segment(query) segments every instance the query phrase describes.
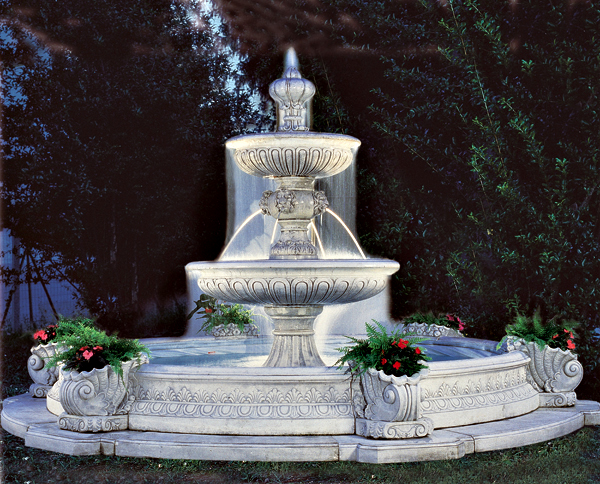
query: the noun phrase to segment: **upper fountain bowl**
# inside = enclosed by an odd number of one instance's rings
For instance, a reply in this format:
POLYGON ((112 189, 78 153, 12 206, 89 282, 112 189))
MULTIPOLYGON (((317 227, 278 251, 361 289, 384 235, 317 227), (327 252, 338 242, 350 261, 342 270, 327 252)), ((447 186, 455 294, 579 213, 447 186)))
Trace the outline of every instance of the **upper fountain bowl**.
POLYGON ((367 299, 383 291, 387 283, 387 277, 399 270, 399 263, 385 259, 351 259, 347 260, 323 259, 321 260, 267 260, 196 262, 186 265, 186 271, 196 279, 201 290, 218 299, 236 303, 262 305, 300 306, 341 304, 367 299))
POLYGON ((239 168, 249 174, 262 177, 305 177, 320 178, 332 176, 345 170, 352 162, 361 143, 358 139, 347 135, 327 133, 307 132, 275 132, 239 136, 229 139, 225 145, 227 151, 231 153, 239 168))

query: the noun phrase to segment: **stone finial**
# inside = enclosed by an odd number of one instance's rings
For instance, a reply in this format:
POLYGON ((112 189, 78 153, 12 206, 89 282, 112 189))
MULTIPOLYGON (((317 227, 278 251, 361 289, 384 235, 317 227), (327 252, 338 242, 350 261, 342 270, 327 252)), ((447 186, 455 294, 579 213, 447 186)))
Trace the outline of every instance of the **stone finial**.
POLYGON ((298 69, 298 59, 293 47, 286 52, 284 67, 284 72, 282 77, 271 84, 269 88, 269 92, 271 96, 277 104, 277 131, 309 131, 311 123, 311 101, 315 93, 315 87, 313 83, 302 77, 298 69))

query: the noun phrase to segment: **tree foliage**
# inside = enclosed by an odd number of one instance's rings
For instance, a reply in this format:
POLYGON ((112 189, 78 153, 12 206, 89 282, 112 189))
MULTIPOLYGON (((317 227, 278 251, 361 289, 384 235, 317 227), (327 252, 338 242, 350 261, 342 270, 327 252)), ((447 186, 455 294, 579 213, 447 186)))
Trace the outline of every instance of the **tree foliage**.
POLYGON ((208 18, 201 15, 197 5, 150 0, 125 5, 120 2, 67 1, 54 4, 32 0, 12 11, 13 19, 4 25, 3 50, 19 69, 7 89, 17 90, 20 95, 8 103, 5 88, 4 165, 3 195, 5 226, 26 245, 43 253, 47 262, 64 267, 63 275, 80 288, 86 306, 97 314, 138 314, 148 302, 171 298, 185 292, 183 265, 191 260, 215 258, 224 238, 225 215, 224 164, 222 145, 226 138, 239 133, 251 108, 246 94, 232 83, 232 66, 226 52, 216 47, 220 38, 208 18), (34 44, 33 55, 23 56, 23 43, 34 44))

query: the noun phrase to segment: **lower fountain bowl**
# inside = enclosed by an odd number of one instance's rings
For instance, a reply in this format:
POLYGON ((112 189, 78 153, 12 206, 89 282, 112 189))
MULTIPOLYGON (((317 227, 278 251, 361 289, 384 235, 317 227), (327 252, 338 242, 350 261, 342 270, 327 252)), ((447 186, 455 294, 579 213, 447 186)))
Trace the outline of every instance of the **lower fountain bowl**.
MULTIPOLYGON (((349 435, 355 433, 356 415, 360 415, 365 404, 359 381, 334 367, 279 368, 224 366, 196 366, 205 362, 224 365, 227 358, 220 358, 229 351, 247 351, 250 365, 259 365, 265 357, 271 342, 258 340, 250 343, 216 341, 212 338, 199 338, 185 346, 185 340, 149 343, 156 358, 136 373, 132 389, 136 399, 129 413, 129 430, 226 435, 349 435), (200 358, 192 361, 193 366, 175 365, 177 354, 189 353, 192 346, 200 358), (156 364, 162 360, 167 364, 156 364)), ((441 338, 424 344, 431 354, 438 355, 443 360, 428 362, 429 372, 419 385, 422 416, 432 420, 434 428, 453 427, 504 419, 529 413, 539 407, 539 394, 526 380, 526 370, 529 358, 521 352, 497 353, 495 343, 467 338, 441 338)), ((331 350, 345 343, 338 338, 333 344, 320 343, 324 359, 331 365, 336 352, 331 350)), ((239 357, 229 358, 231 365, 239 365, 239 357)))
POLYGON ((218 299, 243 304, 291 306, 340 304, 358 301, 370 298, 382 292, 386 286, 388 277, 399 269, 399 263, 385 259, 321 259, 319 260, 265 260, 194 262, 186 265, 186 271, 191 278, 198 281, 199 286, 202 291, 218 299))

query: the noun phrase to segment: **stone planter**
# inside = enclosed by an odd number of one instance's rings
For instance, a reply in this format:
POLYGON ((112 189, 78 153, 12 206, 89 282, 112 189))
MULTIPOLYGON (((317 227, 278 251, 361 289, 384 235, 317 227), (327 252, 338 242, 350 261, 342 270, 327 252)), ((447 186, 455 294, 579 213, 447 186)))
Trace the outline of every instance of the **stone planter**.
POLYGON ((370 369, 361 376, 360 385, 364 401, 354 398, 355 411, 357 415, 356 424, 356 433, 361 436, 386 439, 402 439, 428 436, 433 430, 433 420, 422 416, 420 391, 419 382, 429 373, 427 368, 410 377, 406 376, 398 377, 387 375, 382 371, 370 369))
POLYGON ((581 381, 583 376, 583 369, 575 354, 568 350, 563 350, 546 346, 541 348, 535 343, 509 336, 506 343, 507 351, 521 351, 530 357, 527 374, 527 380, 540 394, 540 407, 562 407, 576 405, 576 395, 574 391, 581 381))
POLYGON ((131 384, 130 379, 134 371, 142 364, 148 362, 147 357, 143 356, 140 360, 130 360, 122 364, 123 376, 120 376, 108 365, 101 369, 94 369, 88 372, 68 371, 61 369, 63 380, 59 388, 60 402, 64 411, 59 417, 59 425, 60 429, 82 432, 98 432, 124 430, 128 428, 128 412, 135 398, 131 391, 131 384))
POLYGON ((403 326, 401 331, 404 333, 410 333, 419 336, 438 338, 443 337, 463 337, 463 335, 457 330, 444 326, 434 324, 418 323, 410 323, 403 326))
POLYGON ((59 349, 57 343, 51 343, 44 345, 38 345, 31 348, 32 356, 29 357, 27 364, 29 374, 34 382, 29 389, 29 393, 34 397, 42 398, 47 396, 47 394, 57 380, 59 372, 57 367, 50 368, 46 367, 46 362, 50 357, 54 356, 59 349))
POLYGON ((212 336, 219 338, 244 337, 257 337, 259 334, 259 330, 257 326, 253 324, 245 324, 242 332, 236 324, 231 324, 225 325, 221 324, 216 326, 212 328, 210 332, 212 336))

